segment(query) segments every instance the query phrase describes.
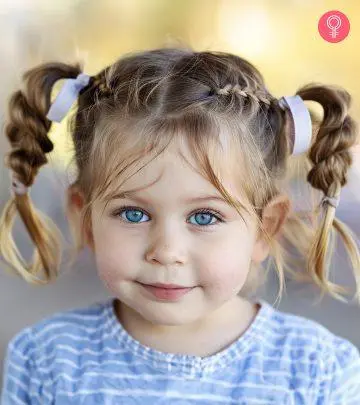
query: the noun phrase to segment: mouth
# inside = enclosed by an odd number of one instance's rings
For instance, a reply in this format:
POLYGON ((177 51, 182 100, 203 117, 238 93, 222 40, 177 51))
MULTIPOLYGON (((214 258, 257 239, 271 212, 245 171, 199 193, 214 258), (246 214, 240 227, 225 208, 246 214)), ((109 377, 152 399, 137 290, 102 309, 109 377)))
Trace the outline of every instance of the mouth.
POLYGON ((176 301, 181 298, 193 289, 196 287, 191 287, 181 286, 173 284, 164 284, 160 283, 150 284, 145 284, 138 282, 145 290, 153 296, 161 300, 170 301, 176 301))
POLYGON ((174 284, 167 284, 159 283, 156 283, 152 284, 142 284, 145 285, 159 288, 168 289, 180 289, 191 288, 193 287, 182 286, 174 284))

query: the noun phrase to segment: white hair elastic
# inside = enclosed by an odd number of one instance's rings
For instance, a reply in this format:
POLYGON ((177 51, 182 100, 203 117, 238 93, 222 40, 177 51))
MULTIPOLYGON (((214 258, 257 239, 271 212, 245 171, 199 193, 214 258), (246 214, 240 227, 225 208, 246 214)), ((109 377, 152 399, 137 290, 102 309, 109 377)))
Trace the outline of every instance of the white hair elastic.
POLYGON ((74 79, 66 79, 65 82, 55 100, 51 106, 46 117, 50 120, 57 122, 61 122, 66 115, 77 98, 79 93, 84 87, 88 85, 90 78, 88 74, 81 73, 74 79))
POLYGON ((292 119, 294 134, 294 146, 292 154, 297 155, 302 153, 308 150, 311 144, 312 136, 312 124, 310 114, 303 100, 300 96, 296 95, 297 96, 288 96, 282 97, 279 101, 280 107, 284 109, 288 108, 290 111, 292 119))
POLYGON ((337 208, 340 202, 340 195, 336 197, 335 196, 333 197, 324 196, 321 201, 320 204, 322 206, 326 204, 328 204, 335 208, 337 208))
POLYGON ((19 195, 23 195, 27 193, 28 191, 28 187, 26 186, 16 178, 15 173, 11 171, 10 173, 11 183, 12 189, 15 194, 19 195))

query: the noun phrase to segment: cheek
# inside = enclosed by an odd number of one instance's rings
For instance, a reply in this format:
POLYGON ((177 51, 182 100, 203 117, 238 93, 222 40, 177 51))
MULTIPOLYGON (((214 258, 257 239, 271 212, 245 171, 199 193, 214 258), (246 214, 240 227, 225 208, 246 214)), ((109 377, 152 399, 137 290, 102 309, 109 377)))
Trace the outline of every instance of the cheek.
POLYGON ((115 232, 110 225, 106 230, 100 227, 94 230, 94 238, 95 258, 97 266, 98 275, 106 285, 112 285, 117 284, 122 281, 131 278, 136 267, 136 261, 139 255, 139 252, 135 251, 136 245, 128 238, 123 237, 120 232, 115 232))
POLYGON ((222 267, 212 268, 206 275, 204 282, 202 283, 207 290, 212 294, 216 294, 217 296, 221 296, 226 295, 230 293, 237 293, 241 288, 246 280, 248 272, 248 267, 242 267, 241 264, 236 265, 235 263, 231 264, 227 264, 223 263, 222 267))
POLYGON ((245 282, 250 269, 251 257, 251 241, 247 238, 243 239, 235 236, 223 242, 214 249, 204 258, 205 262, 201 268, 204 270, 201 275, 202 283, 208 290, 220 295, 239 290, 245 282))
POLYGON ((114 286, 119 284, 120 281, 121 283, 121 275, 115 270, 105 266, 99 266, 98 264, 97 269, 98 275, 100 279, 107 288, 111 290, 114 286))

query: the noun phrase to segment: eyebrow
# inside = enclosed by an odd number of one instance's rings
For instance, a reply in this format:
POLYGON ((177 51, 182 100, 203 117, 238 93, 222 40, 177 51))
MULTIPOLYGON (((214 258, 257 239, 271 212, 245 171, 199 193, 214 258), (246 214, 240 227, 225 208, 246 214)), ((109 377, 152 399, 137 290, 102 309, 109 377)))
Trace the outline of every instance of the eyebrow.
MULTIPOLYGON (((194 197, 180 200, 184 203, 200 202, 205 201, 219 201, 228 204, 228 202, 222 197, 214 195, 206 195, 204 196, 194 197)), ((125 191, 113 195, 110 200, 119 199, 130 199, 137 200, 140 202, 144 203, 148 203, 147 199, 135 195, 136 192, 130 191, 125 191)))

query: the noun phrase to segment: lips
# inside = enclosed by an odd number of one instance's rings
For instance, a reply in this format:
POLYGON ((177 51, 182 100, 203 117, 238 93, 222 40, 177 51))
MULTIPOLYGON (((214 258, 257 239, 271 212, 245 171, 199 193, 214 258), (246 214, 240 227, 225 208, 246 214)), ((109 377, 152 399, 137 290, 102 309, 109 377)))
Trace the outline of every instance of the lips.
POLYGON ((190 287, 183 286, 172 284, 168 284, 157 283, 153 284, 144 284, 146 285, 155 287, 159 288, 168 289, 177 289, 192 288, 190 287))
POLYGON ((186 287, 173 284, 164 284, 160 283, 150 284, 145 284, 139 283, 145 290, 153 296, 161 300, 170 301, 177 301, 193 289, 195 287, 186 287))

